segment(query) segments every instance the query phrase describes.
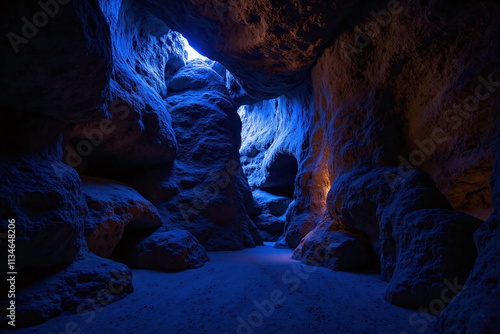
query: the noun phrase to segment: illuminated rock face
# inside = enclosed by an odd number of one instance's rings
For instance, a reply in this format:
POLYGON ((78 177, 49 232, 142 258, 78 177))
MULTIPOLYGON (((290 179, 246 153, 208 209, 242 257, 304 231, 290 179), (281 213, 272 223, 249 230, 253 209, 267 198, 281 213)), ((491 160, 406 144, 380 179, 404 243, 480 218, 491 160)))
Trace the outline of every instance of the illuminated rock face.
POLYGON ((165 100, 172 118, 172 123, 178 143, 178 154, 173 164, 163 165, 144 172, 135 178, 133 185, 148 199, 156 205, 165 224, 160 230, 181 228, 192 232, 207 250, 233 250, 256 246, 248 227, 252 223, 247 213, 247 208, 252 205, 253 200, 246 180, 240 166, 239 154, 241 122, 221 77, 202 60, 191 60, 168 80, 168 92, 165 100))
MULTIPOLYGON (((188 38, 194 46, 206 56, 222 63, 234 75, 237 82, 235 88, 241 86, 247 94, 245 103, 279 96, 306 78, 310 68, 321 53, 324 46, 341 31, 352 27, 352 23, 358 19, 360 14, 381 7, 383 2, 375 3, 369 8, 361 1, 322 1, 314 0, 282 2, 263 0, 249 2, 244 0, 218 1, 210 2, 202 0, 164 1, 146 1, 133 1, 149 11, 188 38)), ((231 92, 237 97, 241 97, 237 89, 231 92)))
MULTIPOLYGON (((493 209, 491 188, 488 181, 493 164, 493 146, 500 106, 500 77, 497 58, 498 44, 490 42, 499 30, 499 17, 491 11, 491 4, 469 7, 465 5, 455 6, 451 16, 446 6, 431 2, 424 9, 412 4, 404 4, 383 20, 369 15, 359 22, 358 28, 341 34, 333 44, 327 47, 312 70, 312 89, 308 90, 305 85, 293 92, 289 91, 275 100, 261 102, 245 107, 240 113, 244 122, 242 154, 245 171, 251 184, 265 183, 266 171, 279 151, 291 152, 297 157, 299 169, 295 183, 294 201, 288 211, 284 238, 280 244, 295 248, 306 234, 322 219, 333 219, 339 228, 353 231, 366 238, 381 258, 382 271, 386 279, 393 279, 386 298, 397 304, 408 306, 424 305, 438 295, 445 276, 464 280, 471 268, 476 252, 471 235, 481 222, 474 218, 487 219, 493 209), (408 293, 423 284, 410 280, 412 268, 408 267, 410 253, 419 258, 434 274, 429 271, 425 279, 436 291, 421 300, 412 299, 408 293), (468 261, 461 261, 452 255, 441 264, 423 248, 412 248, 418 240, 413 231, 415 226, 421 226, 427 248, 450 249, 449 241, 462 240, 458 249, 468 261), (409 183, 407 189, 396 190, 415 170, 421 170, 429 175, 409 183), (465 26, 459 17, 481 17, 481 23, 473 28, 465 26), (448 226, 444 232, 439 232, 440 224, 448 226), (358 32, 376 29, 363 36, 358 32), (405 209, 398 213, 397 202, 405 209), (420 13, 416 21, 410 13, 420 13), (292 129, 292 136, 281 135, 292 129), (433 38, 426 35, 431 28, 433 38), (357 35, 358 45, 353 47, 357 35), (454 213, 453 209, 465 214, 454 213)), ((491 266, 488 271, 494 278, 495 267, 491 266)), ((476 241, 481 259, 481 243, 476 241)))

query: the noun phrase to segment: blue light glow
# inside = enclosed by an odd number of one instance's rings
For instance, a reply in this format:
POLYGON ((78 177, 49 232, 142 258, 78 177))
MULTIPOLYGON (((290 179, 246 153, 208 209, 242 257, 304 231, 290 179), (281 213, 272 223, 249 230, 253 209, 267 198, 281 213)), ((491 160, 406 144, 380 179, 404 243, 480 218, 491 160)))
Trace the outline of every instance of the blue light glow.
POLYGON ((206 57, 205 57, 192 48, 186 38, 183 37, 184 45, 185 45, 185 49, 188 53, 188 59, 186 60, 198 59, 196 58, 206 59, 206 57))

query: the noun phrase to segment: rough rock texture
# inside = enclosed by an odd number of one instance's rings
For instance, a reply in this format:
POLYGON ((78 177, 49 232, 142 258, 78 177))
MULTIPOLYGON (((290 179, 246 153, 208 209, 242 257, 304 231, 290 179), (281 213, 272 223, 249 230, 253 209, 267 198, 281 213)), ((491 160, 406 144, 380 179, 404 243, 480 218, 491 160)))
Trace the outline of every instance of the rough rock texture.
POLYGON ((398 168, 387 168, 357 169, 337 177, 333 183, 327 200, 330 213, 337 221, 339 226, 348 231, 366 236, 376 253, 380 256, 382 277, 390 282, 386 295, 387 299, 394 304, 407 307, 428 306, 432 300, 439 299, 445 280, 452 282, 456 279, 463 283, 471 271, 476 255, 476 249, 472 236, 475 231, 483 222, 466 214, 453 211, 446 199, 437 189, 432 179, 424 172, 415 170, 406 172, 405 176, 389 184, 385 177, 398 172, 398 168))
POLYGON ((482 222, 468 215, 454 211, 438 209, 418 210, 404 216, 404 224, 393 226, 393 236, 397 246, 397 262, 385 296, 393 304, 405 307, 427 307, 436 299, 442 298, 442 294, 447 282, 457 282, 462 285, 467 278, 474 264, 476 256, 476 248, 471 236, 482 222))
MULTIPOLYGON (((134 181, 132 186, 155 205, 165 224, 150 237, 159 243, 170 229, 187 228, 208 250, 249 248, 260 241, 259 232, 248 216, 260 217, 249 186, 284 189, 293 186, 293 199, 286 212, 285 233, 276 245, 295 248, 304 240, 301 250, 317 247, 316 235, 333 237, 325 220, 364 239, 380 257, 383 277, 391 281, 386 297, 398 305, 419 306, 440 298, 438 286, 445 279, 466 278, 476 253, 471 235, 480 223, 476 218, 487 219, 500 196, 487 184, 493 164, 493 147, 500 107, 499 57, 500 9, 498 1, 488 0, 475 3, 468 1, 301 1, 111 0, 75 1, 58 7, 39 28, 28 22, 37 11, 48 11, 38 2, 21 1, 0 7, 1 43, 5 51, 0 54, 0 80, 1 142, 14 144, 1 148, 1 218, 19 220, 21 268, 69 263, 82 245, 86 209, 76 172, 58 164, 64 161, 82 174, 134 181), (183 32, 205 54, 221 63, 186 62, 180 36, 165 25, 183 32), (244 174, 239 164, 240 132, 244 135, 241 150, 244 174), (235 109, 243 103, 251 104, 240 109, 243 129, 235 109), (10 32, 28 36, 14 38, 10 32), (40 243, 27 245, 29 238, 40 243)), ((497 305, 498 263, 497 211, 478 231, 475 242, 480 253, 467 287, 439 320, 445 330, 492 332, 498 328, 497 305), (463 307, 472 312, 458 314, 463 307)), ((348 243, 333 250, 343 255, 348 243)), ((201 249, 194 243, 192 250, 201 255, 201 249)), ((8 226, 2 220, 2 233, 8 226)))
POLYGON ((295 248, 304 236, 313 229, 322 218, 326 210, 326 197, 330 186, 329 175, 327 166, 328 158, 328 147, 315 144, 312 148, 306 144, 313 142, 309 137, 311 128, 320 129, 324 124, 313 125, 314 103, 312 93, 312 88, 309 82, 305 82, 277 99, 260 102, 256 104, 240 108, 239 113, 243 123, 242 134, 243 140, 241 150, 243 169, 251 186, 258 187, 266 182, 268 171, 276 156, 286 153, 297 158, 298 166, 298 173, 295 180, 294 200, 289 206, 286 217, 285 238, 277 246, 295 248))
MULTIPOLYGON (((0 228, 0 233, 7 236, 9 223, 15 220, 16 269, 53 266, 72 262, 79 250, 82 244, 80 237, 84 224, 87 207, 80 191, 81 181, 76 171, 61 163, 62 153, 59 140, 50 146, 35 153, 18 156, 6 156, 0 157, 0 215, 1 219, 0 228)), ((7 247, 1 247, 1 258, 7 263, 7 247)))
POLYGON ((455 333, 464 333, 468 330, 480 333, 495 332, 500 328, 500 319, 497 311, 500 304, 500 230, 499 226, 500 218, 500 184, 499 180, 500 170, 500 131, 497 135, 495 151, 495 163, 490 182, 493 189, 492 201, 494 208, 493 214, 476 232, 474 236, 478 251, 478 256, 473 269, 464 287, 456 297, 439 317, 436 326, 439 332, 445 330, 455 333))
POLYGON ((0 78, 3 89, 0 93, 1 108, 19 114, 24 114, 25 119, 39 114, 58 121, 91 120, 99 115, 95 109, 101 103, 102 93, 106 86, 111 55, 111 46, 105 42, 110 32, 105 29, 105 15, 98 7, 96 0, 70 2, 50 8, 51 17, 40 26, 33 25, 33 17, 40 12, 45 12, 38 2, 28 1, 18 1, 14 4, 2 3, 0 7, 1 18, 0 28, 2 32, 0 62, 0 78), (104 41, 98 46, 90 48, 88 44, 99 37, 104 41), (95 28, 92 32, 93 36, 88 35, 91 26, 95 28), (25 16, 28 23, 20 19, 25 16))
MULTIPOLYGON (((265 0, 250 2, 239 0, 207 2, 202 0, 162 1, 135 1, 188 38, 195 47, 205 55, 222 63, 237 79, 237 87, 242 87, 249 97, 244 99, 244 104, 257 99, 274 98, 303 80, 306 76, 308 70, 317 58, 326 42, 332 39, 342 30, 352 26, 352 21, 359 17, 359 13, 379 7, 378 3, 369 8, 363 1, 292 1, 276 2, 265 0)), ((241 95, 238 89, 233 96, 238 100, 241 95)))
POLYGON ((259 189, 257 189, 252 192, 254 199, 261 209, 263 213, 268 213, 276 217, 279 217, 285 214, 289 206, 292 201, 292 198, 284 196, 276 195, 267 192, 259 189))
POLYGON ((162 229, 183 228, 193 233, 207 250, 234 250, 255 245, 247 225, 251 223, 245 207, 244 199, 253 204, 252 195, 240 168, 239 155, 241 122, 221 77, 202 60, 191 60, 168 81, 168 95, 166 99, 178 142, 178 154, 174 163, 151 169, 138 176, 133 183, 140 193, 157 206, 164 223, 162 229))
POLYGON ((273 234, 277 234, 281 235, 283 233, 284 227, 284 221, 272 215, 265 213, 262 214, 257 216, 252 218, 252 219, 255 224, 259 229, 273 234))
POLYGON ((109 180, 89 177, 83 177, 82 191, 89 209, 89 212, 85 220, 84 234, 87 241, 87 245, 90 251, 95 254, 102 257, 109 258, 116 246, 123 236, 125 229, 134 231, 151 229, 162 225, 161 219, 156 208, 133 189, 123 184, 116 183, 109 180))
MULTIPOLYGON (((180 36, 146 13, 138 11, 130 1, 92 1, 46 2, 19 1, 12 5, 0 4, 0 23, 2 51, 0 55, 0 79, 3 88, 0 94, 0 138, 3 144, 0 149, 0 233, 7 235, 8 223, 16 220, 16 270, 35 278, 16 298, 18 305, 18 327, 44 321, 66 310, 75 312, 79 303, 90 301, 99 290, 109 288, 113 278, 109 271, 119 265, 91 255, 74 259, 79 251, 85 252, 84 224, 88 209, 81 188, 81 180, 75 168, 81 173, 104 174, 119 178, 125 170, 172 161, 175 156, 176 142, 165 103, 161 96, 166 94, 165 76, 185 63, 184 52, 180 36), (37 276, 50 271, 50 276, 37 276)), ((121 297, 132 289, 128 277, 128 289, 106 299, 106 304, 121 297)), ((129 213, 143 211, 139 203, 128 203, 129 213)), ((116 218, 123 224, 130 218, 124 214, 116 218)), ((95 206, 90 213, 89 219, 96 223, 95 206)), ((5 262, 6 248, 2 247, 1 256, 5 262)), ((157 225, 159 221, 156 217, 150 223, 157 225)))
MULTIPOLYGON (((172 161, 176 153, 176 141, 167 107, 162 98, 166 91, 165 78, 184 64, 184 53, 182 41, 177 33, 169 30, 167 26, 139 8, 130 1, 115 1, 109 2, 98 2, 100 13, 104 18, 97 28, 89 29, 92 48, 109 52, 105 84, 102 90, 102 98, 98 107, 102 115, 89 122, 73 122, 67 127, 65 135, 65 162, 81 171, 89 169, 88 173, 116 177, 110 170, 129 168, 146 167, 172 161)), ((82 9, 90 21, 88 10, 82 9)))
MULTIPOLYGON (((16 297, 16 327, 22 327, 36 325, 65 312, 77 313, 89 320, 92 316, 92 312, 101 311, 103 307, 115 301, 123 298, 133 291, 132 280, 132 274, 128 267, 110 260, 101 258, 88 252, 82 252, 75 262, 63 268, 42 271, 38 270, 27 275, 18 276, 17 286, 16 297)), ((7 320, 2 312, 2 326, 6 328, 7 320)), ((4 311, 7 306, 3 298, 1 304, 4 311)))
POLYGON ((192 234, 186 231, 177 229, 166 232, 156 232, 138 242, 133 236, 128 240, 124 240, 125 245, 119 247, 117 257, 132 268, 137 268, 158 269, 171 272, 178 271, 190 268, 196 268, 200 267, 209 260, 204 248, 192 234))
POLYGON ((295 250, 292 258, 309 265, 327 267, 336 271, 349 271, 357 269, 365 265, 369 258, 368 245, 355 236, 340 230, 337 224, 332 221, 325 220, 317 225, 315 229, 310 232, 304 237, 299 245, 295 250))
MULTIPOLYGON (((490 197, 491 191, 487 181, 492 165, 492 144, 495 132, 499 99, 497 83, 483 83, 498 80, 496 51, 498 46, 493 37, 498 28, 498 8, 487 3, 471 8, 466 3, 454 6, 453 17, 447 16, 447 5, 430 2, 422 8, 415 3, 401 4, 384 22, 368 14, 357 29, 346 31, 325 51, 312 71, 313 91, 311 98, 306 87, 276 99, 246 107, 240 113, 244 123, 242 154, 246 156, 258 154, 244 167, 250 182, 262 179, 262 171, 269 166, 279 146, 285 152, 287 145, 298 160, 299 169, 295 192, 297 197, 291 211, 295 217, 308 211, 322 215, 326 193, 335 177, 359 165, 372 166, 390 166, 409 165, 428 172, 455 209, 485 219, 491 211, 490 197), (475 17, 482 17, 481 24, 473 27, 460 22, 475 17), (414 13, 421 13, 415 27, 407 25, 414 13), (280 138, 293 130, 289 143, 282 144, 280 138), (460 31, 458 41, 451 37, 450 31, 460 31), (432 38, 423 32, 432 30, 432 38), (469 108, 466 103, 478 104, 469 108), (466 50, 460 49, 462 44, 467 46, 466 50), (454 104, 463 109, 453 109, 454 104), (477 91, 480 97, 473 99, 477 91)), ((305 224, 296 224, 293 216, 286 222, 290 229, 287 235, 288 244, 294 248, 301 239, 319 220, 304 214, 305 224)))

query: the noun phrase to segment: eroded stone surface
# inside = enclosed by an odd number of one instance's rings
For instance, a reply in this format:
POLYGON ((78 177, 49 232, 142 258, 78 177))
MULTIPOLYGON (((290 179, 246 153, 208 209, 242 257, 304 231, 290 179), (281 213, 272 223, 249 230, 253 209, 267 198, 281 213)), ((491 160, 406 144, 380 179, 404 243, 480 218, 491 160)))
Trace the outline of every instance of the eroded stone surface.
POLYGON ((161 226, 162 222, 157 210, 153 205, 134 190, 128 186, 104 179, 88 177, 84 177, 82 187, 82 191, 89 209, 89 212, 86 218, 84 232, 89 250, 95 254, 102 257, 109 258, 122 237, 125 229, 132 230, 146 230, 161 226))

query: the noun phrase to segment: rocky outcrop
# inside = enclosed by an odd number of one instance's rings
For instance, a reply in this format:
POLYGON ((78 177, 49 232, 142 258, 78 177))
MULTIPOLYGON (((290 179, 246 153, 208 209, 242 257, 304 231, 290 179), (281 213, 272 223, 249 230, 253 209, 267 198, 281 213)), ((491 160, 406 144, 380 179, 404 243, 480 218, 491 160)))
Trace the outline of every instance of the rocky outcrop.
POLYGON ((156 205, 164 222, 164 229, 181 228, 190 231, 207 250, 232 250, 256 246, 249 230, 250 219, 245 209, 245 198, 251 198, 245 177, 241 172, 239 156, 241 122, 221 77, 205 62, 198 60, 192 60, 168 80, 168 93, 165 101, 168 105, 178 143, 178 154, 176 160, 171 164, 152 169, 138 176, 133 183, 143 196, 156 205))
POLYGON ((363 267, 370 257, 368 245, 355 236, 339 229, 338 225, 331 221, 325 220, 319 224, 304 238, 295 250, 292 258, 309 265, 326 267, 336 271, 352 271, 363 267))
POLYGON ((319 1, 295 1, 276 2, 261 0, 250 3, 238 0, 223 2, 207 2, 196 0, 184 0, 175 2, 165 1, 140 1, 141 6, 187 37, 197 49, 210 58, 219 61, 237 78, 236 83, 231 86, 236 88, 234 96, 237 98, 246 95, 242 102, 246 104, 279 96, 306 78, 309 69, 315 61, 326 43, 337 36, 339 32, 352 27, 352 21, 363 13, 381 7, 380 2, 369 8, 361 1, 352 2, 342 1, 329 2, 319 1), (240 87, 247 94, 241 94, 240 87))
POLYGON ((178 271, 190 268, 197 268, 203 266, 209 259, 204 248, 192 234, 186 231, 177 229, 166 232, 156 232, 143 239, 138 239, 137 236, 130 236, 117 250, 116 255, 121 261, 133 268, 157 269, 172 272, 178 271))
POLYGON ((89 209, 85 222, 84 235, 86 239, 88 248, 93 253, 102 257, 109 258, 117 244, 120 242, 125 230, 132 231, 149 230, 161 226, 162 222, 157 210, 153 205, 134 190, 126 185, 113 182, 109 180, 89 177, 84 177, 82 187, 82 191, 89 209))
POLYGON ((499 226, 500 218, 500 184, 499 180, 500 170, 500 131, 497 135, 495 151, 495 164, 490 182, 493 189, 492 199, 494 210, 492 216, 475 232, 474 237, 478 250, 478 255, 473 270, 464 285, 460 283, 455 292, 459 294, 455 298, 438 318, 436 328, 441 331, 445 330, 456 333, 463 333, 468 329, 473 329, 478 332, 493 332, 500 327, 500 320, 496 311, 500 302, 499 282, 500 278, 500 230, 499 226))
MULTIPOLYGON (((23 327, 36 325, 65 312, 77 313, 83 316, 91 316, 93 312, 99 312, 104 307, 115 301, 123 298, 133 291, 131 270, 124 265, 94 255, 84 251, 78 257, 75 262, 63 268, 39 270, 32 272, 28 275, 23 275, 23 280, 16 281, 16 298, 15 321, 16 327, 23 327)), ((6 299, 2 299, 1 305, 3 310, 7 310, 6 299)), ((7 327, 7 320, 2 316, 2 326, 7 327)))
MULTIPOLYGON (((116 170, 142 168, 173 161, 175 157, 177 144, 166 105, 162 98, 166 91, 165 78, 184 64, 185 59, 182 41, 178 33, 169 30, 167 26, 129 1, 114 1, 110 6, 98 1, 97 4, 104 19, 97 28, 89 28, 87 32, 94 48, 99 50, 107 48, 110 56, 109 62, 98 108, 103 116, 84 122, 80 119, 68 125, 65 132, 65 162, 82 172, 86 170, 90 174, 116 178, 116 170), (99 29, 105 30, 102 35, 99 29)), ((86 5, 82 4, 83 19, 90 20, 91 13, 87 10, 86 5)))
MULTIPOLYGON (((2 219, 0 225, 0 233, 7 236, 9 230, 15 231, 15 237, 16 269, 39 268, 71 263, 82 245, 81 234, 83 230, 85 216, 87 212, 87 207, 83 196, 80 191, 81 181, 76 171, 61 163, 62 152, 59 140, 49 146, 34 153, 17 156, 4 156, 0 158, 0 215, 2 219)), ((8 247, 1 247, 1 258, 7 260, 8 247)))

